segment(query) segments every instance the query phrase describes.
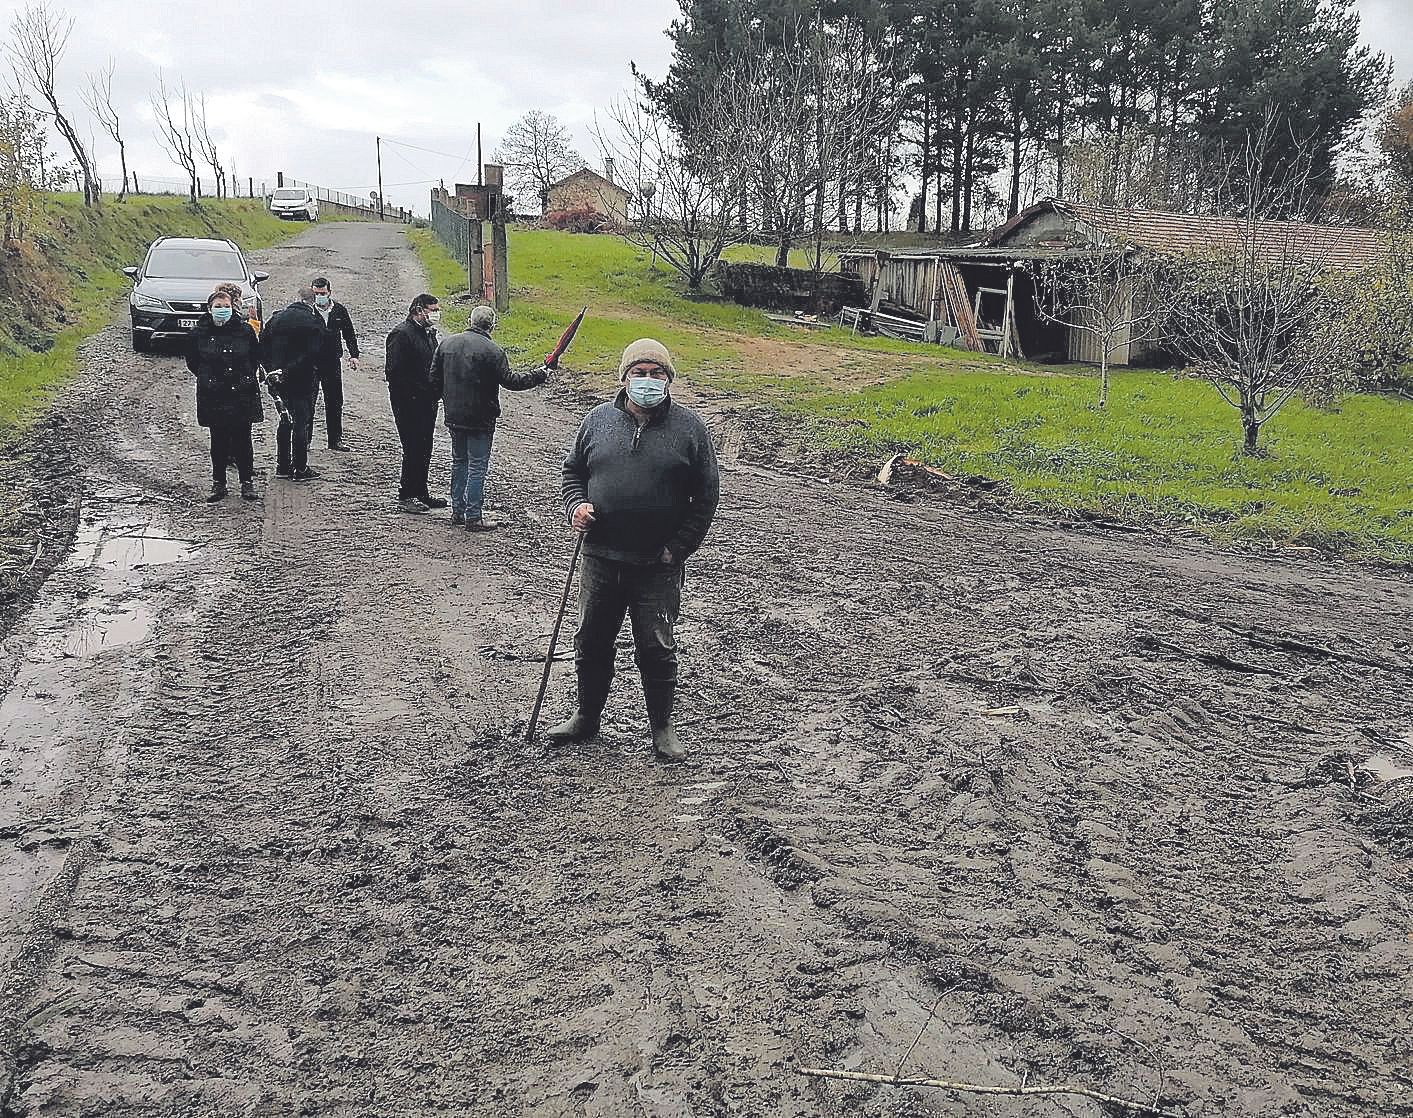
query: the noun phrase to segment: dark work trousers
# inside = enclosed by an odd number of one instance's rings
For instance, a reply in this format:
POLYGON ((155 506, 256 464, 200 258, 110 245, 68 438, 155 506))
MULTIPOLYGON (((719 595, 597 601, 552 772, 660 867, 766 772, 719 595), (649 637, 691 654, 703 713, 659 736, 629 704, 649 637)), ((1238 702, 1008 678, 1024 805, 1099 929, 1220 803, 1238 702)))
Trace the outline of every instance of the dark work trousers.
POLYGON ((341 360, 335 357, 331 362, 326 358, 319 371, 319 381, 324 395, 324 407, 328 445, 333 447, 342 441, 343 384, 342 377, 341 360))
POLYGON ((416 499, 429 497, 428 480, 439 401, 433 398, 394 396, 390 397, 403 454, 399 493, 399 499, 416 499))
POLYGON ((317 394, 317 388, 312 394, 289 394, 283 398, 290 418, 281 417, 277 430, 277 465, 283 469, 301 470, 307 467, 307 452, 311 440, 317 394))
POLYGON ((253 459, 252 423, 238 421, 226 424, 214 425, 210 428, 213 482, 225 484, 228 462, 236 465, 242 483, 252 481, 254 476, 253 459))
POLYGON ((584 555, 580 576, 579 623, 575 644, 580 710, 596 720, 605 705, 614 674, 616 640, 626 614, 630 618, 637 662, 650 722, 655 729, 670 724, 678 667, 674 629, 680 610, 683 569, 680 565, 635 565, 584 555))

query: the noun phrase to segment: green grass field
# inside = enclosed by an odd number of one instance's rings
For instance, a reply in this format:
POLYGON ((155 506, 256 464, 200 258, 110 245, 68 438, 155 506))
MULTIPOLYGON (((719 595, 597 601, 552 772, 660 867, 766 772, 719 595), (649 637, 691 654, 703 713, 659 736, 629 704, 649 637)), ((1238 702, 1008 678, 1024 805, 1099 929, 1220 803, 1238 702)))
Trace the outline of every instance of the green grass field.
POLYGON ((160 234, 228 237, 249 251, 292 237, 305 227, 271 217, 258 199, 206 200, 196 212, 178 197, 133 196, 120 203, 109 197, 97 213, 85 210, 77 194, 47 196, 31 244, 21 248, 22 257, 8 262, 4 285, 0 289, 0 436, 42 409, 53 390, 75 371, 80 342, 112 320, 113 308, 130 284, 120 268, 140 262, 148 244, 160 234))
MULTIPOLYGON (((1001 478, 1034 507, 1059 512, 1083 512, 1138 522, 1186 523, 1216 539, 1315 547, 1355 557, 1413 562, 1413 402, 1397 397, 1355 396, 1326 411, 1293 401, 1264 429, 1264 458, 1242 457, 1237 416, 1208 385, 1168 373, 1123 370, 1115 374, 1109 408, 1097 410, 1097 375, 1085 367, 1038 368, 950 349, 851 336, 841 329, 804 333, 771 322, 760 312, 686 293, 671 274, 616 238, 516 229, 511 238, 512 307, 497 336, 522 364, 539 359, 582 304, 591 310, 565 364, 602 385, 626 342, 651 334, 672 348, 686 380, 763 401, 791 419, 813 444, 877 460, 900 450, 942 470, 1001 478)), ((425 229, 411 233, 438 295, 465 290, 465 274, 425 229)), ((466 305, 447 303, 446 321, 454 329, 465 324, 466 305)), ((771 250, 742 245, 741 258, 771 250)))

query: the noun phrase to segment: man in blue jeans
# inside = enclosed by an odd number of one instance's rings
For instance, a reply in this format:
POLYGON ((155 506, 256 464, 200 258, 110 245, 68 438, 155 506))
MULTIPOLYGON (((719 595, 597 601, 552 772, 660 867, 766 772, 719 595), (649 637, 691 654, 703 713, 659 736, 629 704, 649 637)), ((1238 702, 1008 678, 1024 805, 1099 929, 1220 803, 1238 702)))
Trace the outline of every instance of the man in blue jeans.
POLYGON ((524 390, 542 385, 549 375, 543 368, 522 373, 512 372, 505 351, 489 338, 497 322, 493 308, 479 305, 472 309, 468 329, 442 340, 433 357, 431 371, 432 386, 442 396, 445 420, 451 436, 452 450, 451 506, 453 524, 464 525, 467 531, 489 531, 499 526, 483 517, 484 485, 490 458, 496 421, 500 415, 499 389, 524 390))

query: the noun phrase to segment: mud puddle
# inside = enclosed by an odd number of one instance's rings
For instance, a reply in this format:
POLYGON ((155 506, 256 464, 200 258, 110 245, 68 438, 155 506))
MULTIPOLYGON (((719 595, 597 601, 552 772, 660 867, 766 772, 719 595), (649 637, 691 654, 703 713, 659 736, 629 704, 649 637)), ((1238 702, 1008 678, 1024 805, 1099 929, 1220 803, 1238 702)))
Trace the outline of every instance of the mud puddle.
POLYGON ((1372 755, 1363 762, 1363 767, 1373 774, 1379 782, 1384 783, 1400 779, 1413 778, 1413 765, 1403 759, 1380 753, 1372 755))
POLYGON ((90 718, 100 729, 112 712, 105 709, 115 695, 94 667, 107 654, 130 651, 153 635, 161 612, 157 598, 163 589, 148 576, 151 570, 191 559, 200 551, 195 544, 172 535, 163 517, 99 503, 81 520, 70 555, 52 576, 47 591, 32 615, 33 641, 0 705, 0 737, 10 749, 0 772, 0 789, 9 789, 11 804, 35 807, 58 793, 74 736, 65 731, 77 716, 90 718))

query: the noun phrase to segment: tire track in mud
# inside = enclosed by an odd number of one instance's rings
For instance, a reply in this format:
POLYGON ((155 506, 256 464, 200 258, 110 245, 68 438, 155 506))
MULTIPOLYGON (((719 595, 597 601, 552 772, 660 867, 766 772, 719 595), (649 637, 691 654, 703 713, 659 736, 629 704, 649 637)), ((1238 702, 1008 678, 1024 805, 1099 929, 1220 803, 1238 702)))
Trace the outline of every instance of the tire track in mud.
MULTIPOLYGON (((1385 672, 1254 648, 1182 610, 1360 644, 1408 661, 1409 583, 1333 567, 1318 571, 1022 525, 979 511, 910 503, 740 462, 727 475, 721 520, 687 577, 681 722, 697 756, 678 770, 653 766, 628 646, 601 741, 562 753, 519 743, 568 552, 555 498, 559 455, 583 402, 508 393, 489 491, 511 528, 484 539, 393 510, 397 445, 379 376, 380 341, 424 281, 394 230, 323 226, 265 260, 281 284, 328 272, 367 340, 363 371, 345 374, 353 455, 315 454, 325 478, 307 488, 265 479, 263 505, 202 506, 204 453, 178 363, 130 357, 117 331, 98 339, 71 406, 90 490, 146 495, 168 534, 195 541, 195 551, 138 580, 153 622, 137 641, 94 657, 54 743, 94 742, 51 763, 83 794, 56 814, 111 804, 68 913, 46 918, 53 959, 9 1019, 54 1005, 19 1044, 13 1114, 1045 1115, 1056 1107, 804 1081, 800 1063, 889 1072, 921 1033, 907 1068, 994 1083, 1070 1079, 1205 1114, 1406 1115, 1412 1063, 1400 993, 1413 973, 1408 866, 1357 822, 1379 789, 1321 776, 1363 770, 1372 726, 1394 743, 1413 722, 1413 699, 1385 672), (1145 631, 1270 669, 1260 676, 1221 670, 1142 642, 1145 631), (117 726, 127 753, 98 759, 117 726)), ((6 650, 21 669, 78 598, 62 572, 6 650)), ((52 880, 63 845, 13 850, 37 884, 52 880)), ((558 666, 548 716, 568 701, 568 663, 558 666)))

